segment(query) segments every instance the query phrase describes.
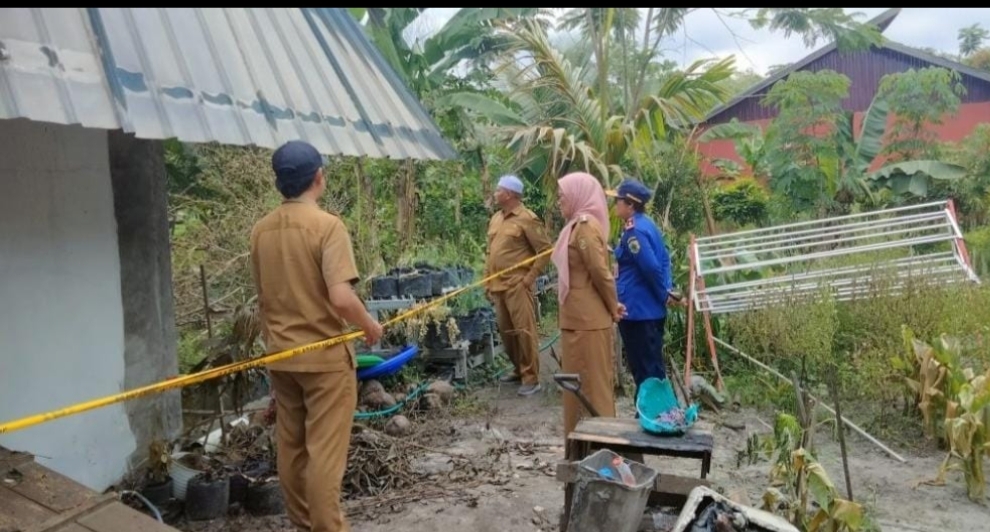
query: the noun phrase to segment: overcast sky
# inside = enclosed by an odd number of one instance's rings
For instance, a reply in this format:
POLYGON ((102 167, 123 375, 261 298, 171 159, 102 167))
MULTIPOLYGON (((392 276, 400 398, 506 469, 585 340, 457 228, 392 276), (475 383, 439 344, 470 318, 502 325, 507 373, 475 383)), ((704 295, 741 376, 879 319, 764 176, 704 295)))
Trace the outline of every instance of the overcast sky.
MULTIPOLYGON (((720 17, 710 9, 701 9, 687 16, 684 30, 664 43, 667 57, 686 65, 698 59, 735 54, 738 68, 742 70, 751 69, 763 76, 771 66, 797 61, 813 51, 805 48, 800 36, 784 37, 782 33, 772 33, 767 30, 753 30, 746 20, 720 17)), ((960 28, 977 23, 990 30, 990 8, 905 8, 884 33, 887 38, 909 46, 920 48, 928 47, 954 54, 958 52, 957 32, 960 28)), ((440 28, 459 8, 429 8, 409 29, 405 37, 412 39, 426 35, 440 28)), ((865 21, 883 12, 886 8, 845 8, 846 12, 862 12, 865 16, 859 20, 865 21)))

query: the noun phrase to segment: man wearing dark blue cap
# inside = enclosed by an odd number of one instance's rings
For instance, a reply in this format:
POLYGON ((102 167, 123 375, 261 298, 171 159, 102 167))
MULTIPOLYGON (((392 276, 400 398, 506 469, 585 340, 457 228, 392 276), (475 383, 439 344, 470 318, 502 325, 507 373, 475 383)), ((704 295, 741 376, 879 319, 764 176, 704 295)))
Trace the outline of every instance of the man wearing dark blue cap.
MULTIPOLYGON (((317 203, 325 190, 324 159, 311 144, 292 140, 277 149, 272 158, 276 186, 285 199, 279 207, 256 223, 251 234, 251 268, 257 291, 264 341, 269 352, 283 351, 344 334, 346 321, 361 327, 369 344, 376 344, 382 335, 382 327, 367 311, 352 287, 359 279, 348 230, 340 218, 321 209, 317 203)), ((299 528, 313 532, 336 532, 350 530, 340 504, 341 485, 346 465, 352 422, 357 400, 356 366, 354 348, 348 343, 303 353, 268 365, 276 406, 277 467, 289 518, 299 528)))
POLYGON ((615 199, 615 212, 624 222, 624 228, 618 245, 615 249, 618 271, 616 282, 619 301, 625 307, 625 315, 619 323, 619 329, 624 345, 628 363, 635 381, 637 393, 642 382, 651 377, 666 379, 665 364, 663 358, 663 339, 667 304, 673 300, 670 295, 673 288, 670 259, 662 234, 654 222, 644 212, 651 195, 650 190, 638 180, 626 178, 616 190, 606 193, 615 199))

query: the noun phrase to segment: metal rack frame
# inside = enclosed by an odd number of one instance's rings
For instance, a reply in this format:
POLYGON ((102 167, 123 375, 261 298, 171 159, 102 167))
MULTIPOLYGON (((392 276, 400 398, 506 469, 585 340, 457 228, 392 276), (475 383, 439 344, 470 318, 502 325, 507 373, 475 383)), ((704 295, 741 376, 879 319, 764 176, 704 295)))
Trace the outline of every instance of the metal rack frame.
MULTIPOLYGON (((909 284, 943 285, 964 282, 981 283, 972 267, 952 200, 948 200, 834 217, 698 238, 692 235, 689 246, 688 329, 693 332, 695 313, 702 312, 712 362, 717 374, 718 386, 722 386, 709 315, 755 310, 799 300, 820 297, 826 289, 834 300, 845 301, 880 293, 890 295, 900 294, 909 284), (764 274, 759 280, 745 280, 740 274, 745 272, 760 272, 764 274)), ((694 335, 688 335, 685 374, 685 382, 689 381, 694 335)))
MULTIPOLYGON (((420 346, 423 359, 437 361, 454 361, 455 379, 466 379, 469 370, 483 363, 492 363, 503 348, 498 338, 496 329, 492 327, 480 342, 472 342, 462 341, 453 346, 440 349, 430 349, 420 346)), ((385 299, 370 299, 365 301, 366 307, 371 315, 380 322, 380 311, 404 310, 414 306, 423 300, 403 296, 385 299)), ((539 295, 555 287, 556 276, 542 275, 535 280, 534 296, 539 295)), ((373 354, 388 351, 381 348, 380 342, 370 348, 373 354)), ((464 286, 444 288, 443 293, 446 294, 465 287, 464 286)), ((537 316, 541 313, 539 299, 534 297, 537 316)))

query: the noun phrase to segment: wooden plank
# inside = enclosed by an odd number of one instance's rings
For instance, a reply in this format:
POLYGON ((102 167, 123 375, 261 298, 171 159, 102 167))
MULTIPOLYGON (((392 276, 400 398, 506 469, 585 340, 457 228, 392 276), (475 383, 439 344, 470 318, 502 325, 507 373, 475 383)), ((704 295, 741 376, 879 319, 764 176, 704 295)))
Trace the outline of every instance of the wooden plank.
POLYGON ((29 463, 18 468, 24 479, 10 489, 31 500, 56 512, 60 513, 77 507, 95 498, 98 494, 82 485, 60 474, 35 463, 29 463))
POLYGON ((686 453, 711 453, 713 446, 713 438, 711 432, 698 429, 692 429, 682 436, 661 436, 649 434, 642 430, 637 421, 632 419, 604 418, 585 418, 580 421, 574 431, 569 435, 570 439, 601 444, 642 448, 643 450, 672 451, 686 453))
POLYGON ((135 531, 148 532, 178 532, 174 528, 167 526, 148 516, 118 502, 113 502, 77 519, 79 524, 95 532, 131 532, 135 531))
POLYGON ((37 523, 47 519, 57 514, 50 510, 5 487, 0 487, 0 530, 27 530, 37 523))
POLYGON ((70 522, 53 529, 50 529, 50 532, 92 532, 91 530, 83 527, 77 523, 73 522, 70 522))
POLYGON ((586 433, 603 435, 628 437, 633 439, 656 440, 675 440, 682 439, 692 441, 704 441, 711 438, 711 432, 695 428, 689 429, 684 435, 676 436, 665 436, 650 434, 644 431, 636 419, 624 418, 589 417, 581 419, 573 432, 578 433, 586 433))
POLYGON ((26 463, 30 463, 34 461, 34 457, 31 454, 18 451, 13 451, 4 447, 0 446, 0 472, 13 467, 18 467, 26 463))
POLYGON ((59 530, 75 522, 76 518, 80 516, 85 515, 106 504, 111 504, 117 500, 115 493, 112 492, 104 494, 96 494, 85 503, 60 514, 56 514, 44 521, 36 523, 30 530, 32 532, 46 532, 54 530, 59 530))

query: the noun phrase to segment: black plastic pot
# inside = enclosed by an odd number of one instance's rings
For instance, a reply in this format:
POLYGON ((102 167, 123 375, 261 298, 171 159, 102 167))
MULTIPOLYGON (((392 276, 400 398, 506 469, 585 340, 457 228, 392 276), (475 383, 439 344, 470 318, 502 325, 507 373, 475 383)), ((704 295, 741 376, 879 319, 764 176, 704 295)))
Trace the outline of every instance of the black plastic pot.
POLYGON ((460 286, 461 284, 458 272, 456 268, 448 268, 441 271, 442 277, 442 282, 443 288, 454 288, 460 286))
POLYGON ((445 276, 444 272, 440 271, 433 271, 429 273, 432 289, 432 296, 441 296, 443 293, 443 289, 445 286, 445 276))
POLYGON ((433 295, 432 284, 432 279, 430 275, 423 275, 418 273, 414 273, 399 277, 398 282, 398 292, 403 296, 417 298, 426 298, 433 295))
POLYGON ((283 492, 277 480, 256 482, 250 485, 247 490, 247 496, 244 505, 246 510, 253 515, 258 516, 278 515, 286 512, 283 492))
POLYGON ((211 520, 225 516, 229 507, 230 485, 229 478, 225 476, 216 480, 207 481, 204 475, 198 475, 189 481, 186 494, 185 511, 188 520, 193 521, 211 520))
POLYGON ((372 299, 390 299, 398 296, 398 279, 394 276, 381 276, 371 279, 371 295, 372 299))
POLYGON ((461 285, 466 285, 472 283, 474 280, 474 272, 469 268, 461 266, 457 268, 459 279, 461 285))
POLYGON ((466 315, 456 317, 457 326, 460 332, 460 336, 465 340, 472 342, 480 341, 483 337, 487 329, 484 317, 472 312, 466 315))
POLYGON ((173 485, 172 478, 168 478, 163 482, 147 485, 139 492, 155 506, 161 508, 168 504, 172 497, 173 485))
POLYGON ((250 482, 246 475, 239 473, 233 473, 229 478, 229 504, 243 504, 245 500, 250 482))
POLYGON ((439 328, 435 323, 430 322, 427 326, 426 334, 421 340, 422 345, 428 349, 440 349, 450 346, 449 335, 446 324, 442 324, 439 328))

